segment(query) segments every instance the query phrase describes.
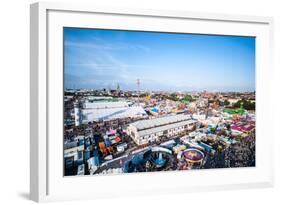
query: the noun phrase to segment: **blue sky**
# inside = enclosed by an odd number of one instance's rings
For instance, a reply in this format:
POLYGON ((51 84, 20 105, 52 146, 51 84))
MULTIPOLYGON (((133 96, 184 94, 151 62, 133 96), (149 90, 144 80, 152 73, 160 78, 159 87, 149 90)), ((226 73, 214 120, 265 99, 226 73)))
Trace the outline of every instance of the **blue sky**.
POLYGON ((70 28, 64 28, 64 78, 65 88, 91 88, 95 89, 108 88, 115 89, 118 83, 123 90, 136 90, 136 81, 140 78, 141 86, 141 90, 191 91, 255 91, 255 37, 249 37, 205 35, 150 32, 106 30, 70 28))

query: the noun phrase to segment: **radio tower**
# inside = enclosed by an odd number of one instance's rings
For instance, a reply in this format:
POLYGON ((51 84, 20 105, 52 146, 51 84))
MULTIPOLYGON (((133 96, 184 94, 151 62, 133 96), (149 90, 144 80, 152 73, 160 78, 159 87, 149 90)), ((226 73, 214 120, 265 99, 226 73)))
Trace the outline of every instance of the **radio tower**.
POLYGON ((139 104, 140 100, 139 102, 140 89, 140 81, 141 80, 137 79, 137 88, 138 102, 138 106, 139 104))

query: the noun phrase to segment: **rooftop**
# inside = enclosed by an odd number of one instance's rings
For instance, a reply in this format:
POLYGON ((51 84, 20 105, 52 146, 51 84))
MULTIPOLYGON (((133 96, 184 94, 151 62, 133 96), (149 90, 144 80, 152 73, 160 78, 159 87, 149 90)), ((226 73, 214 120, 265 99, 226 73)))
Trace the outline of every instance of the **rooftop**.
POLYGON ((197 122, 197 120, 195 120, 189 119, 189 120, 178 122, 173 122, 169 124, 164 125, 151 128, 142 130, 139 131, 139 136, 144 136, 149 135, 154 133, 163 132, 163 131, 172 129, 183 126, 197 122))
POLYGON ((184 156, 186 160, 190 161, 195 162, 202 160, 204 158, 204 154, 199 150, 192 148, 190 149, 188 149, 183 152, 183 156, 184 156))
POLYGON ((142 120, 132 123, 131 125, 136 127, 138 131, 139 131, 152 128, 166 125, 170 124, 184 121, 191 120, 191 119, 190 115, 185 115, 181 114, 183 115, 174 115, 162 117, 151 119, 146 120, 142 120))
POLYGON ((124 118, 132 117, 132 118, 141 116, 145 116, 147 115, 143 108, 140 106, 134 106, 130 107, 116 107, 112 108, 88 109, 83 109, 81 112, 81 113, 83 117, 82 122, 84 123, 90 121, 108 120, 124 118))
POLYGON ((83 108, 86 109, 100 109, 113 108, 117 108, 128 107, 129 105, 129 103, 125 101, 111 101, 113 102, 107 101, 103 101, 105 102, 86 102, 83 104, 83 108))

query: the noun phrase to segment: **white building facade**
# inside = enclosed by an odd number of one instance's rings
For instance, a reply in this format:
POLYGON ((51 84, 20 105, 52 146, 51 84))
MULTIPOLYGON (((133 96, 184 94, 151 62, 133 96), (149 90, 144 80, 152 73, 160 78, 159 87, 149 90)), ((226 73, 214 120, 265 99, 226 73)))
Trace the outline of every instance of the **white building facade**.
POLYGON ((184 132, 190 130, 192 130, 197 124, 197 120, 192 119, 189 115, 171 115, 173 116, 169 116, 151 119, 138 121, 130 124, 127 129, 127 133, 129 134, 136 144, 141 145, 147 144, 153 142, 158 141, 162 138, 161 137, 165 136, 169 138, 179 135, 184 132))

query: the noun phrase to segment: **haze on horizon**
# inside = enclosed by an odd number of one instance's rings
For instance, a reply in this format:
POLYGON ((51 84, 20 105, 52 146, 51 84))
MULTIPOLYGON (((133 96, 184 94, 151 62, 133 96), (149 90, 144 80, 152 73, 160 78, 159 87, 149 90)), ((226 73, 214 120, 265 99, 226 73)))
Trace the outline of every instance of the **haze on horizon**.
POLYGON ((229 91, 242 92, 255 91, 255 38, 253 37, 188 34, 130 31, 107 30, 95 29, 64 28, 64 87, 70 89, 76 88, 95 89, 100 89, 107 88, 115 89, 118 83, 122 90, 136 90, 137 86, 136 82, 139 78, 141 82, 140 89, 146 91, 218 91, 225 92, 229 91))

